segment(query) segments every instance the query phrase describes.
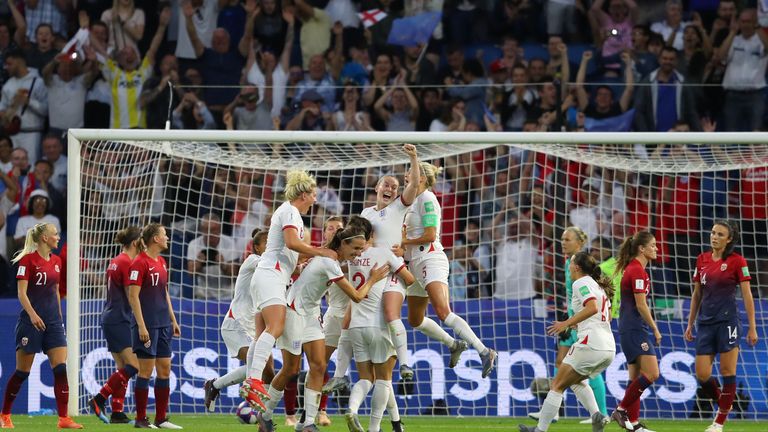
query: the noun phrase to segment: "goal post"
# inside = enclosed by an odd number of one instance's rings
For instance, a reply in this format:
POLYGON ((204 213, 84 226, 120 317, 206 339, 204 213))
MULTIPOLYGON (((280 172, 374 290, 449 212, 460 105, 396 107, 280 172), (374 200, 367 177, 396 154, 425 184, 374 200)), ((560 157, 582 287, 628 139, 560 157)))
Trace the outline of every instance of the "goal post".
MULTIPOLYGON (((470 416, 522 416, 539 408, 535 378, 552 377, 556 341, 543 331, 564 303, 559 235, 567 225, 578 224, 594 238, 605 238, 612 249, 619 237, 642 227, 656 233, 663 250, 659 261, 651 266, 655 311, 664 339, 659 353, 662 377, 643 400, 649 417, 685 418, 707 409, 695 396, 694 346, 683 341, 690 293, 690 273, 697 255, 707 247, 706 224, 720 217, 737 217, 749 229, 744 247, 758 248, 768 234, 752 210, 759 202, 736 201, 748 172, 760 185, 768 180, 768 133, 548 133, 221 131, 76 129, 69 132, 68 150, 69 162, 67 236, 67 324, 71 414, 83 414, 88 397, 104 382, 114 367, 98 324, 105 286, 103 276, 110 258, 120 250, 110 242, 119 228, 158 220, 168 227, 171 246, 167 252, 172 298, 183 335, 174 345, 171 411, 186 413, 202 413, 202 383, 237 367, 238 361, 229 357, 219 334, 220 321, 228 307, 231 277, 217 261, 240 262, 251 228, 265 228, 271 212, 279 205, 287 169, 309 170, 318 180, 320 196, 304 222, 316 245, 324 217, 340 214, 348 218, 370 203, 375 181, 383 174, 394 174, 401 182, 409 164, 401 143, 416 143, 420 158, 445 168, 435 187, 443 209, 442 237, 451 262, 451 307, 473 327, 483 341, 500 352, 498 369, 488 378, 480 378, 476 351, 467 351, 455 370, 448 369, 445 348, 406 326, 417 380, 415 394, 397 399, 406 415, 415 415, 445 402, 451 414, 470 416), (193 244, 205 235, 228 239, 232 246, 217 246, 218 256, 193 244), (214 214, 215 224, 202 223, 206 214, 214 214), (188 265, 198 257, 204 271, 188 265), (686 215, 684 197, 695 214, 686 215)), ((752 349, 743 340, 738 377, 752 405, 742 413, 749 419, 768 419, 768 404, 761 385, 768 353, 764 340, 752 349)), ((609 407, 614 406, 627 383, 626 365, 620 352, 606 374, 609 407)), ((768 298, 755 298, 759 337, 768 337, 768 298)), ((221 413, 237 405, 236 388, 222 393, 221 413)), ((567 416, 585 416, 572 396, 566 396, 567 416)), ((753 276, 768 285, 767 267, 755 268, 753 276)), ((751 251, 745 255, 751 268, 764 264, 751 251)), ((133 403, 130 389, 125 402, 133 403)))

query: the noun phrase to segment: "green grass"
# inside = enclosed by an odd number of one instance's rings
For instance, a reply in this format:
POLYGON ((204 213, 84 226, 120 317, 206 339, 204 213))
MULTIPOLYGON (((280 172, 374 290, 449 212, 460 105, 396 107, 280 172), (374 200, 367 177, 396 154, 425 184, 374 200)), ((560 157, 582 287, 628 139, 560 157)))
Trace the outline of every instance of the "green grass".
MULTIPOLYGON (((531 425, 535 424, 532 420, 508 418, 482 418, 428 417, 406 417, 404 420, 408 432, 492 431, 503 431, 512 432, 517 431, 517 424, 522 422, 531 425)), ((206 432, 218 432, 257 431, 257 426, 241 425, 233 415, 174 415, 172 421, 188 430, 206 432)), ((658 432, 703 432, 710 422, 706 421, 671 421, 649 420, 647 426, 658 432)), ((39 431, 44 430, 54 430, 57 419, 53 416, 32 417, 24 415, 14 415, 13 420, 17 430, 39 431)), ((725 432, 765 432, 768 428, 768 423, 751 421, 731 421, 726 424, 725 432)), ((75 418, 83 424, 88 431, 99 431, 134 430, 131 425, 105 425, 93 416, 75 418)), ((591 431, 591 426, 581 425, 575 420, 564 420, 553 425, 549 430, 553 432, 567 432, 591 431)), ((320 429, 324 432, 346 432, 347 429, 342 416, 332 416, 333 426, 320 429)), ((276 416, 275 421, 278 426, 277 432, 289 432, 294 429, 283 426, 283 416, 276 416)), ((389 421, 384 419, 382 431, 390 431, 391 427, 389 421)), ((610 424, 605 431, 620 432, 618 426, 610 424)), ((368 419, 362 419, 365 427, 368 419)))

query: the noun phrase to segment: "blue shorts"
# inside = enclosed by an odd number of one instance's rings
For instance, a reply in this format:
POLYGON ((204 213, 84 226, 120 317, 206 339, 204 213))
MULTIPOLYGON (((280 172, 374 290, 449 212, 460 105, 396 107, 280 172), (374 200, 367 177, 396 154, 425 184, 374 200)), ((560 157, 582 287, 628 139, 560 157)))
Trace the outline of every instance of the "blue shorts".
POLYGON ((149 340, 146 344, 140 341, 138 333, 138 326, 132 326, 131 331, 133 351, 140 358, 171 358, 171 341, 173 332, 171 326, 152 328, 148 328, 149 340))
POLYGON ((636 362, 637 358, 642 355, 649 355, 656 356, 655 343, 651 338, 647 331, 643 330, 638 330, 622 333, 620 333, 620 344, 628 364, 632 364, 636 362))
POLYGON ((739 343, 741 330, 738 320, 733 320, 710 324, 700 324, 697 326, 696 345, 696 355, 707 355, 728 352, 735 348, 739 348, 739 343))
POLYGON ((30 323, 18 320, 15 331, 16 335, 16 350, 22 350, 29 354, 33 354, 42 352, 46 353, 51 349, 61 347, 66 347, 67 344, 64 326, 62 322, 46 323, 46 329, 42 331, 38 330, 30 323))
POLYGON ((118 353, 124 350, 124 349, 132 347, 131 327, 130 323, 122 323, 118 324, 102 324, 103 333, 106 340, 109 351, 113 353, 118 353))

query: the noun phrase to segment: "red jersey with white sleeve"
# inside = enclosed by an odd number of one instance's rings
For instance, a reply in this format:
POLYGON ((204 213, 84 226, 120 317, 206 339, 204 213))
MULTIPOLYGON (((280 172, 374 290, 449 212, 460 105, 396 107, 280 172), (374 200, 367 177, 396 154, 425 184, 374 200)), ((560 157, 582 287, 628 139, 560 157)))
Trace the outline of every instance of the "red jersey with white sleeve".
MULTIPOLYGON (((46 323, 62 323, 62 318, 60 314, 57 291, 60 278, 61 262, 59 257, 52 253, 47 260, 36 251, 23 256, 18 264, 16 279, 28 281, 27 290, 27 295, 31 305, 37 315, 46 323)), ((31 320, 26 311, 22 310, 20 314, 20 320, 31 325, 31 320)))
POLYGON ((642 318, 637 308, 635 297, 635 293, 645 293, 647 302, 650 291, 650 278, 642 264, 637 259, 633 259, 627 266, 623 274, 621 281, 621 299, 619 321, 619 332, 622 333, 632 331, 650 331, 650 327, 642 318))
POLYGON ((130 265, 128 285, 140 285, 139 299, 142 313, 146 328, 156 328, 171 326, 171 319, 167 301, 168 275, 166 263, 163 257, 159 256, 155 259, 151 258, 146 252, 141 252, 130 265))
POLYGON ((327 257, 318 256, 311 259, 298 278, 290 287, 287 294, 287 303, 300 315, 317 317, 321 315, 321 310, 320 303, 322 298, 328 290, 331 285, 345 276, 338 261, 327 257))
POLYGON ((577 343, 585 345, 594 350, 615 352, 616 346, 610 324, 611 312, 611 303, 604 291, 591 276, 583 276, 572 283, 572 290, 571 305, 574 315, 582 311, 588 303, 594 301, 598 308, 598 313, 591 316, 578 324, 577 331, 577 343))
POLYGON ((710 324, 730 321, 738 319, 738 309, 736 299, 736 294, 741 282, 751 280, 747 262, 740 254, 731 252, 725 259, 713 259, 712 252, 708 251, 698 256, 693 277, 693 282, 699 282, 701 286, 701 303, 697 319, 699 324, 710 324))
POLYGON ((303 242, 305 233, 303 221, 299 210, 288 202, 284 202, 272 215, 265 252, 259 261, 258 268, 275 270, 281 274, 285 285, 289 284, 293 272, 297 264, 299 253, 288 248, 285 243, 283 232, 288 229, 295 229, 298 236, 303 242))

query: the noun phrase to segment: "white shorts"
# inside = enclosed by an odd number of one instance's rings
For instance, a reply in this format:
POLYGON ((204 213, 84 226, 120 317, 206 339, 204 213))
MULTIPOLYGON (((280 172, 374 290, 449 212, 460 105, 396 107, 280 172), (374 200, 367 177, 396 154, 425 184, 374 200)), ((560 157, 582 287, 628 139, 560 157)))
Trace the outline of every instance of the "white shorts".
POLYGON ((375 327, 357 327, 349 329, 349 333, 351 340, 353 349, 354 357, 357 362, 365 362, 369 361, 375 364, 383 364, 396 354, 395 348, 390 338, 388 330, 375 327))
POLYGON ((594 350, 585 345, 575 344, 569 350, 562 362, 569 365, 579 374, 586 377, 593 378, 597 376, 611 364, 615 356, 615 352, 611 351, 604 351, 594 350))
POLYGON ((324 334, 320 316, 315 317, 311 316, 303 316, 291 308, 287 308, 283 333, 277 341, 277 348, 286 350, 292 354, 297 356, 301 354, 303 344, 318 340, 324 340, 324 334))
POLYGON ((410 262, 409 266, 417 282, 408 287, 407 295, 417 297, 428 297, 426 290, 426 286, 433 282, 440 282, 448 286, 449 268, 449 262, 444 252, 434 252, 426 256, 410 262))
POLYGON ((252 278, 253 282, 252 291, 253 304, 255 311, 259 312, 264 308, 274 305, 281 305, 285 306, 287 286, 284 276, 277 270, 257 268, 252 278))
POLYGON ((236 358, 241 348, 248 347, 254 338, 246 332, 240 325, 237 320, 227 315, 222 322, 221 331, 222 338, 227 348, 229 357, 236 358))
POLYGON ((341 334, 344 317, 340 317, 334 314, 330 311, 327 311, 323 318, 323 331, 325 335, 325 342, 326 346, 337 347, 341 334))
POLYGON ((384 287, 383 292, 397 292, 401 294, 405 299, 406 293, 406 288, 402 280, 395 274, 393 274, 384 287))

